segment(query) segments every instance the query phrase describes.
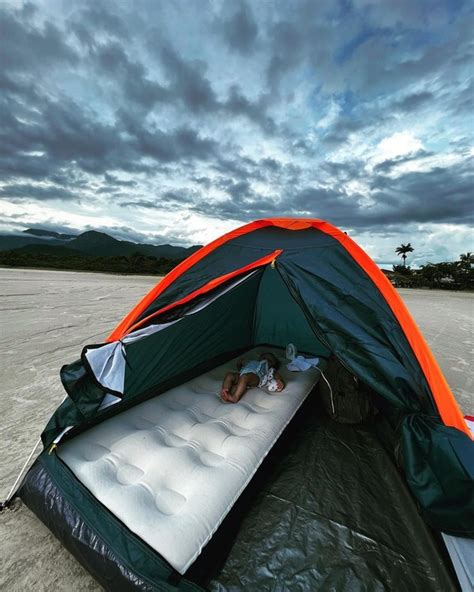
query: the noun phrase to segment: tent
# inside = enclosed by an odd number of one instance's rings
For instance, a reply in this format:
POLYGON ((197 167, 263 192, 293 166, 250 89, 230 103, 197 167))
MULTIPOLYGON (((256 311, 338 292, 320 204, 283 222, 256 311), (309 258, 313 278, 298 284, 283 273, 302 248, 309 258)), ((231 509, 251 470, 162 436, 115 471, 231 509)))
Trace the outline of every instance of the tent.
POLYGON ((474 537, 474 491, 473 442, 468 426, 434 358, 397 292, 372 260, 347 234, 322 220, 279 218, 251 222, 206 245, 178 265, 131 310, 104 343, 85 346, 80 359, 61 368, 61 378, 68 396, 52 416, 42 435, 44 449, 25 477, 18 495, 107 590, 366 589, 363 582, 373 582, 371 589, 455 589, 452 569, 440 541, 440 531, 465 540, 474 537), (218 389, 224 373, 235 368, 236 358, 271 349, 281 361, 288 387, 277 396, 252 388, 237 405, 221 402, 218 389), (321 391, 328 382, 335 359, 364 391, 372 412, 361 424, 340 424, 323 412, 321 391), (285 347, 290 343, 315 363, 309 371, 291 374, 286 368, 285 347))

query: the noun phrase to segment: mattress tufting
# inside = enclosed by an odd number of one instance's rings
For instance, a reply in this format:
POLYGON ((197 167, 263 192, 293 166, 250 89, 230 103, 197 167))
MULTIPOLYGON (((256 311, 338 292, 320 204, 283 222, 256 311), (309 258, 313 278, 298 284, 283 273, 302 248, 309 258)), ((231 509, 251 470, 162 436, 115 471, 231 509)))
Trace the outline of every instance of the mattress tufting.
MULTIPOLYGON (((223 403, 218 396, 224 373, 237 368, 235 359, 105 421, 60 446, 57 453, 83 484, 115 515, 132 531, 159 553, 181 574, 193 563, 231 508, 277 439, 321 375, 317 369, 292 374, 282 365, 281 373, 288 385, 281 394, 269 394, 257 388, 250 389, 238 404, 223 403)), ((257 348, 245 355, 247 359, 262 351, 272 351, 284 362, 281 349, 257 348)))

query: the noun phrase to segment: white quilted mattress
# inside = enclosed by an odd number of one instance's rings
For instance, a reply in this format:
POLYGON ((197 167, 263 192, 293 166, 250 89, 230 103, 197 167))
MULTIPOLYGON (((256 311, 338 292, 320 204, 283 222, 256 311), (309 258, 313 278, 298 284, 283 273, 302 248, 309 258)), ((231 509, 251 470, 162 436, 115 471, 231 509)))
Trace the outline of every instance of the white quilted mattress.
MULTIPOLYGON (((281 394, 269 394, 257 388, 249 389, 238 404, 223 403, 218 395, 224 374, 237 368, 234 360, 132 408, 79 435, 58 447, 58 454, 85 486, 117 517, 132 531, 160 554, 182 575, 193 563, 240 495, 275 442, 319 378, 319 371, 313 368, 304 372, 290 373, 282 363, 281 373, 288 385, 281 394)), ((285 363, 281 349, 257 348, 244 357, 249 360, 253 352, 272 351, 285 363)))

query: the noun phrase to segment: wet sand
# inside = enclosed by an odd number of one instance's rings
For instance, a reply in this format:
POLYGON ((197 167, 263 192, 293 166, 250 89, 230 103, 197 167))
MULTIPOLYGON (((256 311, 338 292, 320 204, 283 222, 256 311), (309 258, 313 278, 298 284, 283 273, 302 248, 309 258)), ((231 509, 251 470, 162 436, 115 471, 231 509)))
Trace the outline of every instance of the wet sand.
MULTIPOLYGON (((101 342, 131 308, 157 281, 157 277, 103 275, 88 273, 0 269, 0 307, 1 313, 0 372, 2 391, 0 402, 0 442, 2 453, 0 460, 0 499, 4 498, 45 424, 64 396, 58 373, 62 364, 76 360, 83 345, 101 342)), ((34 590, 40 592, 81 590, 98 591, 102 589, 30 511, 24 506, 14 512, 5 512, 0 515, 0 589, 14 592, 34 590)), ((400 290, 401 294, 430 345, 464 413, 474 413, 474 294, 420 290, 400 290)))

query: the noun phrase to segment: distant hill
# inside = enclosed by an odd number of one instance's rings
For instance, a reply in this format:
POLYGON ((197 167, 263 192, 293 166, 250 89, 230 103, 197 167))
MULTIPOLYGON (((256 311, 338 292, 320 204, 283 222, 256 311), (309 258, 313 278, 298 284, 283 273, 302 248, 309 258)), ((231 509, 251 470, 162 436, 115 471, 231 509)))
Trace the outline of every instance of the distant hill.
POLYGON ((0 251, 3 251, 15 249, 23 247, 27 245, 41 244, 56 245, 64 245, 64 241, 60 241, 56 239, 49 240, 47 241, 43 238, 32 236, 25 234, 24 236, 16 235, 0 235, 0 251))
POLYGON ((29 244, 22 247, 9 251, 14 253, 29 254, 37 256, 41 255, 41 254, 59 257, 91 257, 92 255, 88 253, 81 252, 77 250, 69 248, 66 246, 46 244, 29 244))
POLYGON ((99 256, 129 256, 134 253, 138 252, 144 255, 174 259, 181 259, 186 257, 200 247, 198 246, 186 248, 169 245, 154 245, 118 240, 105 233, 94 231, 87 231, 69 242, 67 247, 86 253, 93 254, 99 256))
POLYGON ((197 246, 186 248, 167 244, 161 245, 154 245, 118 240, 105 233, 94 231, 88 231, 77 235, 63 234, 41 229, 27 229, 20 235, 0 235, 0 251, 11 251, 28 247, 27 252, 34 254, 47 253, 52 256, 58 248, 57 255, 65 255, 64 248, 86 255, 92 255, 96 257, 114 257, 121 256, 128 257, 133 254, 139 253, 143 255, 174 260, 183 259, 201 247, 197 246), (48 247, 47 251, 43 250, 46 245, 48 247))
POLYGON ((70 240, 75 238, 79 235, 63 234, 52 231, 41 229, 27 229, 23 231, 23 233, 43 238, 52 238, 61 240, 65 241, 66 240, 70 240))

